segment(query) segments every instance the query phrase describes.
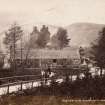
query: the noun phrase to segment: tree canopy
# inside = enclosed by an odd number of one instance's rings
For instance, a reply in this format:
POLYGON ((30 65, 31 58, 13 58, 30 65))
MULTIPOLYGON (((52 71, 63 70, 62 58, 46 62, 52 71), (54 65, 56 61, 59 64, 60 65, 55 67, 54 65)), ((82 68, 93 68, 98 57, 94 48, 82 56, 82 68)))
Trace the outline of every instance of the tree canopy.
POLYGON ((9 49, 10 47, 13 48, 14 44, 18 43, 16 42, 20 40, 23 34, 23 30, 21 28, 18 24, 14 23, 8 30, 8 31, 5 32, 5 36, 3 41, 7 48, 9 49))
POLYGON ((67 30, 62 28, 59 28, 56 34, 52 36, 52 43, 54 46, 59 48, 60 49, 61 49, 69 45, 70 39, 69 39, 67 34, 67 30))
POLYGON ((98 66, 102 69, 105 68, 105 26, 100 33, 99 31, 99 37, 96 44, 93 44, 92 47, 93 51, 92 51, 98 66))
POLYGON ((37 42, 38 38, 40 33, 37 27, 35 26, 34 25, 32 33, 30 34, 30 38, 29 43, 31 48, 35 48, 38 47, 37 42))
POLYGON ((36 44, 37 44, 39 48, 45 48, 47 44, 50 40, 50 33, 48 27, 47 27, 44 25, 43 25, 39 33, 38 40, 37 38, 36 44))

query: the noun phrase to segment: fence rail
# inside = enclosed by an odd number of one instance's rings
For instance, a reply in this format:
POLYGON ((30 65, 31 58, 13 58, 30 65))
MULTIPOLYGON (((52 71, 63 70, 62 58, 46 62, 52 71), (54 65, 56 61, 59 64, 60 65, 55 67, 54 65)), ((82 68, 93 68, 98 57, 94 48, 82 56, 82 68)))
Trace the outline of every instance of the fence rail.
MULTIPOLYGON (((14 89, 12 92, 17 92, 15 91, 14 90, 16 90, 16 86, 18 86, 18 90, 16 91, 20 91, 19 90, 23 91, 23 90, 28 88, 32 89, 33 87, 37 87, 41 85, 41 83, 45 82, 44 78, 43 80, 41 79, 37 79, 35 80, 21 81, 17 82, 9 83, 1 85, 0 84, 0 88, 1 92, 0 90, 0 95, 7 94, 11 93, 10 89, 11 90, 10 88, 14 86, 14 89), (3 90, 4 88, 5 92, 1 90, 3 90), (28 87, 27 88, 27 86, 28 86, 28 87), (3 92, 4 92, 4 93, 3 94, 3 92)), ((47 78, 46 78, 47 81, 51 79, 47 78)))
POLYGON ((24 75, 22 76, 14 76, 10 77, 0 78, 0 80, 13 79, 18 78, 31 77, 38 77, 42 75, 24 75))

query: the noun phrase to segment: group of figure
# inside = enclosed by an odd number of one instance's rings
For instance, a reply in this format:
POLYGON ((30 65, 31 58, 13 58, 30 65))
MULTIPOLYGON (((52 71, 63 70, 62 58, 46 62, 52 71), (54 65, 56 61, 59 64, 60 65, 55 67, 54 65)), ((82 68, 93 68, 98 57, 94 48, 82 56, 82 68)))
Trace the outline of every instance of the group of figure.
POLYGON ((46 80, 55 76, 55 73, 50 70, 52 69, 48 68, 47 70, 41 70, 41 75, 44 80, 45 78, 45 81, 48 81, 46 80))

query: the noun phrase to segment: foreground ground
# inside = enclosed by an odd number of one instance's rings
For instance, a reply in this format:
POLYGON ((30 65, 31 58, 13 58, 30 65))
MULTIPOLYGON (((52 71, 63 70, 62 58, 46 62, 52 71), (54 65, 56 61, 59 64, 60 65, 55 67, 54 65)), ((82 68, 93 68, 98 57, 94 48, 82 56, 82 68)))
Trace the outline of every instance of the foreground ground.
POLYGON ((102 101, 90 101, 82 102, 84 101, 80 102, 79 101, 77 102, 72 102, 71 103, 70 98, 64 97, 48 96, 8 96, 0 98, 0 105, 105 105, 105 101, 101 102, 102 101))

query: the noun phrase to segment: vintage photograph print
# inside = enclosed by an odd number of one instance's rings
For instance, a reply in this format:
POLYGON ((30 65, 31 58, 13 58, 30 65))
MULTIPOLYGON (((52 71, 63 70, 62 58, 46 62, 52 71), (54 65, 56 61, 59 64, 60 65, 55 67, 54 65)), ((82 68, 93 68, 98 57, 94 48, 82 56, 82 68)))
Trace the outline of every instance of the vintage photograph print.
POLYGON ((105 0, 0 0, 0 105, 105 105, 105 0))

